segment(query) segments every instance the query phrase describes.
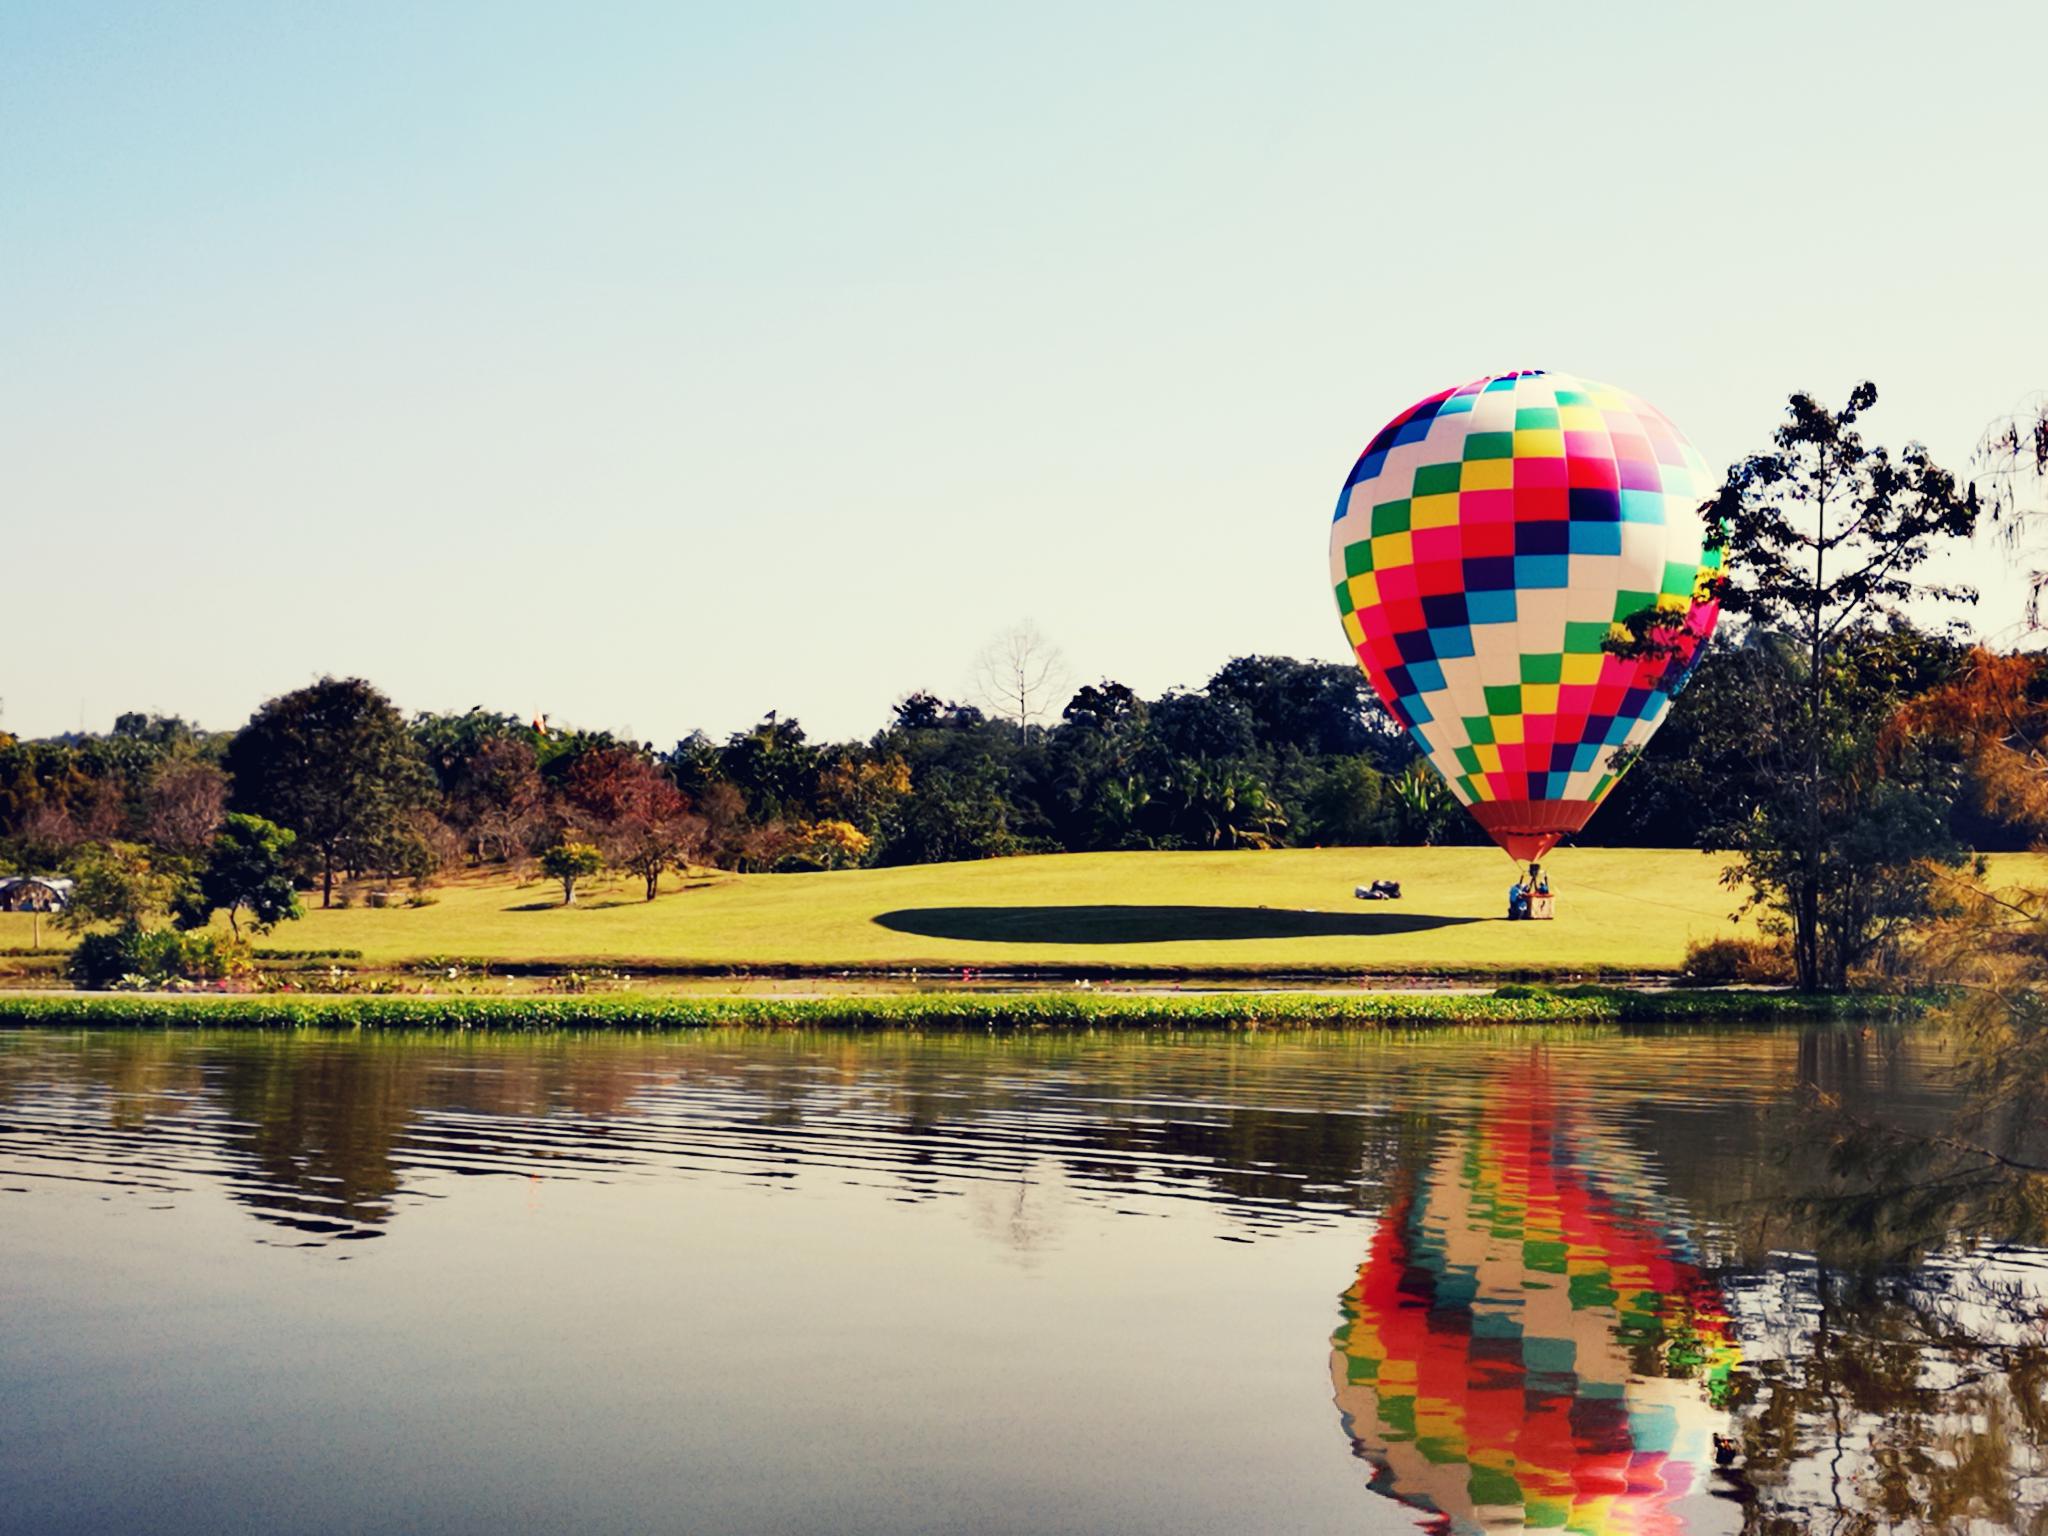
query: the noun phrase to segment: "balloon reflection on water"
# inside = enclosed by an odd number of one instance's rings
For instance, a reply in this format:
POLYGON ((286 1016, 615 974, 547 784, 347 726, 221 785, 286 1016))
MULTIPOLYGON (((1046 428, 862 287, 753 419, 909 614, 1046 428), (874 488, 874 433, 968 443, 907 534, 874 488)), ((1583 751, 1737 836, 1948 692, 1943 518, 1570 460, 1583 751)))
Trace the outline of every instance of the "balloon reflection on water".
POLYGON ((1433 1517, 1429 1527, 1447 1533, 1550 1528, 1589 1533, 1679 1531, 1672 1503, 1702 1490, 1728 1420, 1723 1408, 1738 1353, 1721 1295, 1688 1256, 1684 1238, 1656 1219, 1649 1170, 1623 1139, 1559 1102, 1539 1068, 1490 1080, 1475 1124, 1446 1134, 1427 1162, 1404 1169, 1357 1280, 1342 1296, 1343 1323, 1333 1338, 1332 1371, 1337 1403, 1356 1453, 1373 1467, 1372 1489, 1433 1517))

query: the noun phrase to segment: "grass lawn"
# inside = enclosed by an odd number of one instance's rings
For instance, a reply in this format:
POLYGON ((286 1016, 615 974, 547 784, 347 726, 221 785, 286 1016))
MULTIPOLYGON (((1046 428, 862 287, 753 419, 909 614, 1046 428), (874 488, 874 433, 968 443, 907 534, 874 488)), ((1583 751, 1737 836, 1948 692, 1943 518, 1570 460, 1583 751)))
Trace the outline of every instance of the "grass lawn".
MULTIPOLYGON (((1722 861, 1692 851, 1561 849, 1548 862, 1559 898, 1557 922, 1508 924, 1502 916, 1514 867, 1499 850, 1390 848, 1223 853, 1075 854, 827 874, 711 877, 675 883, 650 905, 632 882, 586 882, 577 908, 561 909, 554 884, 465 877, 438 888, 436 904, 420 908, 314 910, 263 942, 296 949, 355 948, 373 965, 438 955, 511 962, 595 962, 748 967, 1151 967, 1208 971, 1240 969, 1447 970, 1675 969, 1689 940, 1728 933, 1733 897, 1718 884, 1722 861), (1375 877, 1401 881, 1406 898, 1381 904, 1353 900, 1352 886, 1375 877)), ((1994 858, 1993 879, 2048 884, 2048 858, 2022 855, 1994 858)), ((29 944, 29 918, 0 914, 0 948, 29 944)))

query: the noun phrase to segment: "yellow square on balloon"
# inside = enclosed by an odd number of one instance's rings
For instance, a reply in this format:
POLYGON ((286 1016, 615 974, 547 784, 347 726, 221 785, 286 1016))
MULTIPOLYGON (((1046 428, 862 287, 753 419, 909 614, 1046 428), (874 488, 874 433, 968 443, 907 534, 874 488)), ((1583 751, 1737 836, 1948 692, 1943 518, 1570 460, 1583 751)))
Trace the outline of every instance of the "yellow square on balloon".
POLYGON ((1555 458, 1565 456, 1562 430, 1543 428, 1517 429, 1514 434, 1513 450, 1515 458, 1555 458))
POLYGON ((1559 686, 1555 684, 1536 684, 1524 683, 1521 689, 1523 714, 1555 714, 1558 706, 1559 686))
POLYGON ((1364 572, 1350 578, 1348 584, 1351 603, 1354 610, 1372 607, 1378 600, 1376 576, 1371 572, 1364 572))
POLYGON ((1377 536, 1371 540, 1374 570, 1381 571, 1413 563, 1411 534, 1404 531, 1377 536))
POLYGON ((1603 668, 1604 655, 1600 653, 1582 654, 1568 653, 1563 656, 1561 679, 1564 684, 1582 685, 1597 684, 1603 668))
POLYGON ((1362 625, 1355 612, 1349 612, 1342 615, 1343 626, 1347 637, 1354 649, 1364 644, 1365 637, 1362 625))
POLYGON ((1499 744, 1520 744, 1524 741, 1522 717, 1518 715, 1507 716, 1493 715, 1489 717, 1495 742, 1499 744))
POLYGON ((1473 750, 1484 770, 1490 773, 1497 773, 1503 771, 1498 745, 1490 743, 1474 744, 1473 750))
POLYGON ((1566 431, 1604 431, 1606 424, 1604 414, 1595 407, 1578 405, 1559 406, 1560 428, 1566 431))
POLYGON ((1458 495, 1453 493, 1413 497, 1411 502, 1410 529, 1418 529, 1454 526, 1458 520, 1458 495))
POLYGON ((1510 489, 1513 483, 1513 459, 1509 457, 1467 460, 1461 465, 1460 490, 1510 489))

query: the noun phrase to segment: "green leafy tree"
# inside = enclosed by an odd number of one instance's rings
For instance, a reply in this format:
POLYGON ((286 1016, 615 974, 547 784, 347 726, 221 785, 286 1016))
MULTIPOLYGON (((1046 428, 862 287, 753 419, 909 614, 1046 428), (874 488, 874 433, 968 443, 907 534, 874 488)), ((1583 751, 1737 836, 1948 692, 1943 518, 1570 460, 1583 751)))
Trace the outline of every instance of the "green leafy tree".
POLYGON ((1241 765, 1184 760, 1177 763, 1162 788, 1172 797, 1175 835, 1186 845, 1214 849, 1261 849, 1274 847, 1287 825, 1286 814, 1257 775, 1241 765))
POLYGON ((1333 760, 1316 779, 1307 796, 1308 827, 1315 842, 1332 845, 1365 845, 1383 841, 1389 825, 1388 797, 1383 776, 1364 758, 1344 758, 1333 760))
POLYGON ((1426 847, 1445 840, 1460 816, 1460 805, 1439 774, 1425 762, 1415 761, 1390 785, 1399 810, 1398 820, 1405 840, 1426 847))
POLYGON ((267 702, 229 745, 225 765, 232 777, 234 808, 292 829, 319 869, 323 906, 330 906, 336 872, 367 867, 405 831, 410 814, 428 803, 434 780, 399 714, 383 694, 361 679, 327 679, 267 702))
POLYGON ((104 924, 144 927, 163 916, 179 893, 180 879, 176 867, 166 867, 152 849, 127 841, 86 846, 74 858, 70 868, 75 885, 60 921, 74 930, 104 924))
POLYGON ((542 853, 540 864, 543 873, 561 883, 563 890, 563 906, 575 905, 576 887, 579 880, 597 875, 604 867, 603 853, 596 847, 587 843, 561 842, 542 853))
MULTIPOLYGON (((1946 829, 1955 784, 1932 756, 1879 764, 1876 732, 1899 702, 1934 682, 1899 613, 1911 598, 1967 599, 1969 593, 1919 583, 1914 575, 1945 541, 1969 536, 1978 519, 1977 499, 1915 443, 1895 454, 1865 441, 1859 424, 1878 396, 1867 381, 1835 412, 1805 393, 1793 395, 1769 450, 1736 463, 1706 511, 1730 579, 1717 585, 1726 609, 1760 655, 1736 730, 1756 771, 1732 793, 1702 840, 1740 855, 1732 873, 1789 932, 1801 988, 1835 988, 1897 928, 1923 910, 1930 891, 1924 861, 1953 862, 1963 855, 1946 829)), ((1654 611, 1633 617, 1624 653, 1652 654, 1677 640, 1672 617, 1654 611)))
POLYGON ((246 910, 252 930, 262 934, 279 923, 304 916, 292 876, 296 838, 292 832, 264 819, 240 813, 226 815, 199 873, 180 902, 177 915, 180 927, 204 927, 216 910, 225 910, 237 940, 241 935, 241 916, 246 910))

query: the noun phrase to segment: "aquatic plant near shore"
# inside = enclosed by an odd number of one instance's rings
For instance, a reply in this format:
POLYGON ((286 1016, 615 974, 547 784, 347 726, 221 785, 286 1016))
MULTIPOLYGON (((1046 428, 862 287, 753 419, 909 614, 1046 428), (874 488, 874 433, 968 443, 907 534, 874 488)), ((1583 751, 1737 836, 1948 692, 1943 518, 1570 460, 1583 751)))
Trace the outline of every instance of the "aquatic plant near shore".
POLYGON ((191 1000, 171 998, 0 998, 0 1028, 215 1028, 456 1031, 675 1030, 730 1027, 929 1030, 1360 1030, 1432 1026, 1549 1024, 1760 1023, 1886 1017, 1919 1010, 1915 1001, 1869 994, 1818 997, 1755 991, 1643 991, 1589 986, 1557 989, 1512 985, 1487 994, 1362 993, 1335 995, 1264 993, 1107 995, 1061 992, 1010 994, 941 993, 866 997, 783 999, 602 996, 593 998, 345 997, 328 1000, 271 996, 191 1000))

